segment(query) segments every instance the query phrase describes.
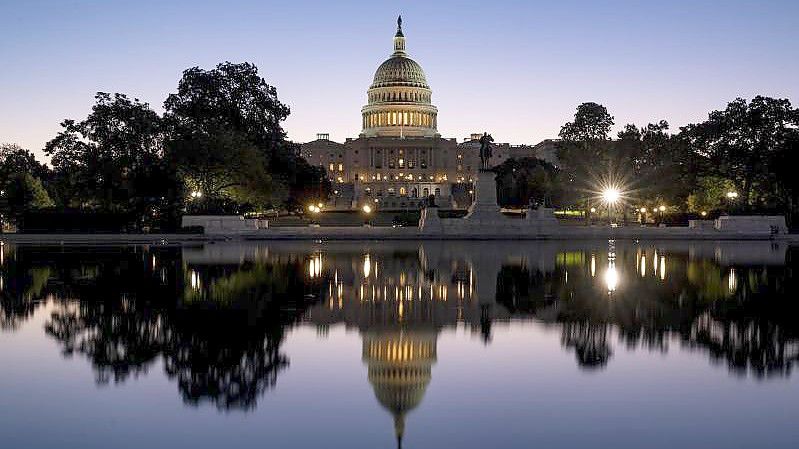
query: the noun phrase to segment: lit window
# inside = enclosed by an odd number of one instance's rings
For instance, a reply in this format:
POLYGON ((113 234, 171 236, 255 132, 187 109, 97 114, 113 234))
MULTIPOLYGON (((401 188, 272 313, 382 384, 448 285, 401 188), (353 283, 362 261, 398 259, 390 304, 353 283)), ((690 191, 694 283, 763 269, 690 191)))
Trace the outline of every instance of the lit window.
POLYGON ((334 171, 334 165, 335 164, 331 163, 329 165, 329 171, 332 171, 330 172, 334 171))
POLYGON ((338 170, 339 172, 343 171, 343 164, 339 163, 338 166, 338 170))
POLYGON ((401 158, 398 160, 398 164, 400 168, 404 168, 404 162, 405 162, 403 158, 401 158))
POLYGON ((399 191, 400 195, 406 195, 406 188, 404 187, 400 187, 399 191))

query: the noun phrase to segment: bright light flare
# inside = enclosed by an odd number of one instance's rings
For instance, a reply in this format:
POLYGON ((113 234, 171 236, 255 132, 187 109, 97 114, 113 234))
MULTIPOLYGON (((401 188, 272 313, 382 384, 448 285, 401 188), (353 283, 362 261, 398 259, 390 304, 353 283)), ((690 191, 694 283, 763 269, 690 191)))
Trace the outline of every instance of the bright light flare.
POLYGON ((614 204, 618 202, 621 197, 621 193, 618 188, 610 187, 603 190, 601 195, 604 202, 608 204, 614 204))

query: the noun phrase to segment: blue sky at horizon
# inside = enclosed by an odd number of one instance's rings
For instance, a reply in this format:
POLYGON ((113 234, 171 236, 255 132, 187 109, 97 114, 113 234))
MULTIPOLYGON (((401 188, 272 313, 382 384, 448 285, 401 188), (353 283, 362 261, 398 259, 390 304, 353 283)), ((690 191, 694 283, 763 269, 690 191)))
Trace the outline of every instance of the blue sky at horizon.
POLYGON ((685 1, 659 2, 620 1, 463 1, 409 2, 317 1, 270 2, 242 0, 218 1, 156 1, 0 0, 0 142, 15 142, 41 155, 43 144, 55 135, 63 118, 85 118, 96 91, 121 92, 148 102, 160 113, 163 100, 174 90, 183 69, 194 66, 209 68, 222 61, 252 61, 293 112, 284 125, 292 141, 311 141, 317 132, 328 132, 335 141, 358 136, 361 110, 375 69, 390 54, 397 13, 402 13, 409 54, 424 67, 439 112, 439 130, 444 137, 462 138, 473 132, 491 131, 497 141, 519 144, 555 137, 580 102, 595 101, 606 105, 620 126, 667 119, 673 128, 695 122, 739 96, 749 98, 757 94, 796 99, 799 89, 795 74, 799 73, 799 1, 685 1))

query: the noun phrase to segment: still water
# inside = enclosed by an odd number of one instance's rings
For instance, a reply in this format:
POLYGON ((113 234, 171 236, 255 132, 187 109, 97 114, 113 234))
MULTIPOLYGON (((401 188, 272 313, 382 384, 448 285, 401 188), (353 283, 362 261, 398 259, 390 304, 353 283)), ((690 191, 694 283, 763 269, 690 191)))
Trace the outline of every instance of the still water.
POLYGON ((0 254, 0 448, 274 447, 383 448, 478 448, 579 447, 786 448, 799 446, 799 381, 792 368, 799 358, 799 250, 774 242, 595 242, 440 242, 238 243, 191 246, 47 247, 2 245, 0 254))

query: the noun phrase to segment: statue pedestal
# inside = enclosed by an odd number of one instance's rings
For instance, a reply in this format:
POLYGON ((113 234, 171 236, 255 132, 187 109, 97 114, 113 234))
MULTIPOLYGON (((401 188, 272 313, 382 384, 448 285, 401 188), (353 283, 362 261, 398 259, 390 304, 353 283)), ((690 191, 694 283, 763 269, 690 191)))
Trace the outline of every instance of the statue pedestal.
POLYGON ((475 199, 469 209, 467 215, 463 218, 466 222, 476 224, 486 224, 499 223, 508 219, 502 215, 500 206, 498 204, 497 198, 495 176, 493 172, 481 171, 477 174, 474 184, 475 199))
POLYGON ((443 231, 443 227, 441 219, 438 214, 438 207, 433 206, 429 206, 422 209, 421 212, 419 224, 419 228, 423 231, 429 233, 440 233, 443 231))

